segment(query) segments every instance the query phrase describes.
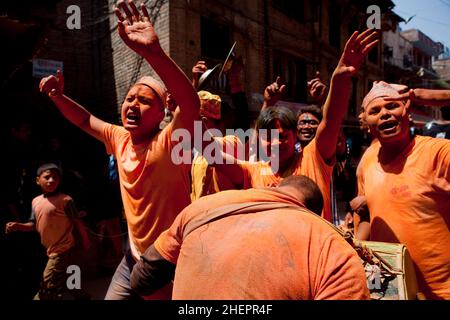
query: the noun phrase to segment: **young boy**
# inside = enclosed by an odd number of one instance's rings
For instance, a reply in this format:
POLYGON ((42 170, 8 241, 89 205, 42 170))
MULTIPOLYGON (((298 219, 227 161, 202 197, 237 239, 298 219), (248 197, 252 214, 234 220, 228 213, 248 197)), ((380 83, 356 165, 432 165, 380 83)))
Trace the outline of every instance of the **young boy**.
POLYGON ((75 244, 74 237, 72 233, 73 227, 77 228, 83 243, 83 248, 89 248, 89 239, 81 220, 78 219, 78 212, 71 197, 59 191, 59 187, 61 182, 61 172, 59 167, 55 164, 49 163, 41 166, 37 171, 36 183, 42 190, 43 194, 33 199, 32 204, 32 213, 29 222, 25 223, 13 222, 6 223, 6 233, 18 231, 29 232, 37 230, 40 235, 42 244, 47 250, 48 261, 44 271, 39 292, 35 295, 35 300, 52 300, 56 298, 57 294, 64 290, 66 284, 67 268, 71 263, 71 253, 75 244))
POLYGON ((164 117, 164 108, 166 101, 166 91, 160 83, 151 77, 142 77, 129 91, 122 106, 121 116, 124 127, 109 124, 95 117, 81 106, 63 94, 63 78, 60 71, 56 77, 52 76, 42 79, 40 86, 41 91, 47 93, 58 108, 68 120, 105 144, 108 153, 113 154, 117 160, 123 204, 127 220, 131 251, 129 250, 118 267, 106 295, 105 299, 122 299, 139 298, 131 290, 129 277, 133 266, 145 249, 155 241, 159 234, 170 226, 179 212, 190 203, 190 181, 189 177, 190 165, 184 164, 176 165, 171 156, 175 144, 172 140, 172 133, 177 129, 189 130, 193 138, 194 123, 199 117, 199 99, 190 81, 169 56, 162 50, 157 36, 153 29, 147 9, 142 4, 142 15, 133 2, 129 2, 129 7, 122 1, 119 5, 126 17, 116 7, 115 12, 119 19, 118 26, 119 35, 128 46, 144 58, 153 68, 160 77, 179 106, 174 113, 174 119, 161 131, 159 126, 164 117))

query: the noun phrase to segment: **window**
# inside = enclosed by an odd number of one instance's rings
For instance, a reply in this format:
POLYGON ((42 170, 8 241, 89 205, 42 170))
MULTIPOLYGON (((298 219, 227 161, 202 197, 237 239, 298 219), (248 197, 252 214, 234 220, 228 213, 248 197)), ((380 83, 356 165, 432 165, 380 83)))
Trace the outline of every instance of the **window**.
POLYGON ((416 59, 415 64, 419 66, 421 66, 421 63, 422 57, 420 53, 417 53, 416 55, 416 59))
POLYGON ((310 20, 313 22, 319 22, 320 17, 321 13, 321 1, 312 1, 311 6, 310 20))
POLYGON ((368 79, 366 93, 367 93, 371 90, 373 86, 374 80, 370 79, 368 79))
POLYGON ((371 50, 368 55, 368 59, 371 63, 379 65, 379 44, 371 50))
POLYGON ((424 67, 427 69, 431 69, 431 57, 429 56, 424 55, 423 57, 424 59, 424 67))
POLYGON ((392 46, 384 45, 384 57, 388 60, 392 58, 393 58, 393 48, 392 46))
MULTIPOLYGON (((350 19, 348 23, 348 37, 349 37, 356 31, 360 31, 362 28, 360 20, 358 17, 351 17, 353 18, 348 18, 350 19)), ((364 22, 364 28, 366 27, 364 22)))
POLYGON ((404 55, 403 58, 403 67, 408 68, 412 67, 412 60, 410 55, 404 55))
POLYGON ((358 82, 358 78, 354 77, 352 77, 352 91, 351 99, 349 107, 348 115, 357 117, 359 114, 359 108, 357 105, 358 82))
POLYGON ((285 100, 295 102, 306 102, 307 98, 307 87, 306 85, 307 81, 306 64, 305 60, 296 57, 279 51, 275 51, 273 63, 274 79, 278 76, 281 76, 282 80, 286 83, 286 87, 285 100))
POLYGON ((334 47, 339 50, 341 49, 341 7, 337 4, 335 0, 332 1, 330 0, 329 17, 329 43, 334 47))
POLYGON ((226 57, 231 46, 230 42, 230 29, 228 26, 222 25, 213 20, 203 17, 201 19, 201 50, 202 58, 208 58, 223 61, 226 57))
POLYGON ((303 0, 273 0, 272 3, 273 7, 289 17, 298 21, 299 22, 304 23, 305 21, 305 1, 303 0))

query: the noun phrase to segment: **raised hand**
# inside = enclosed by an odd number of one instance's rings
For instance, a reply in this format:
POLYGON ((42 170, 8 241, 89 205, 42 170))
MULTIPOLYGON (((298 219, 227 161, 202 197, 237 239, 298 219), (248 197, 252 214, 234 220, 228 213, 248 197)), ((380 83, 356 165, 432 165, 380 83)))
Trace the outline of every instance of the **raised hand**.
POLYGON ((332 75, 330 82, 330 89, 326 100, 323 107, 323 121, 320 123, 316 133, 316 146, 319 153, 326 163, 331 163, 335 160, 337 148, 337 144, 342 121, 346 113, 349 104, 351 84, 350 78, 357 73, 365 58, 369 51, 378 44, 378 31, 372 30, 367 30, 360 34, 356 30, 347 42, 338 64, 332 75))
POLYGON ((113 8, 115 13, 119 20, 118 23, 118 30, 120 36, 127 46, 140 55, 144 57, 150 54, 155 53, 161 50, 159 40, 150 21, 150 16, 144 4, 141 4, 141 9, 142 13, 140 13, 133 1, 129 0, 127 5, 124 0, 118 3, 119 8, 115 7, 113 8))
POLYGON ((327 91, 327 87, 323 82, 321 78, 320 72, 316 71, 316 78, 313 79, 307 82, 307 87, 310 95, 317 103, 322 104, 324 101, 326 97, 327 91))
POLYGON ((58 96, 63 95, 64 91, 64 78, 60 70, 58 70, 57 73, 56 77, 52 75, 44 78, 40 81, 39 88, 40 88, 40 92, 44 92, 46 94, 50 97, 58 96))
POLYGON ((286 85, 282 84, 281 78, 278 75, 275 82, 266 87, 264 93, 264 104, 267 106, 272 106, 279 100, 286 90, 286 85))
POLYGON ((338 65, 333 74, 333 76, 350 77, 358 72, 359 69, 369 51, 377 45, 379 41, 378 36, 379 32, 373 29, 369 29, 360 34, 356 30, 351 37, 347 42, 345 46, 344 51, 338 64, 338 65))
POLYGON ((205 61, 197 61, 196 65, 192 68, 192 83, 195 89, 196 88, 197 90, 198 86, 198 82, 202 74, 208 70, 205 61))
POLYGON ((410 89, 409 91, 399 95, 398 97, 393 97, 385 98, 386 101, 400 101, 409 100, 413 103, 417 105, 426 106, 446 106, 450 105, 450 90, 443 90, 421 89, 410 89))

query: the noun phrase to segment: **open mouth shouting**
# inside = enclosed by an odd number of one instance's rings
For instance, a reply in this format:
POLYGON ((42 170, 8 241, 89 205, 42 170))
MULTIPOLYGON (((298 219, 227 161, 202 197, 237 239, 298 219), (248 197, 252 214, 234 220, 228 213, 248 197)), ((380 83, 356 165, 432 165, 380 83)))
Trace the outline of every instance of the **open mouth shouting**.
POLYGON ((383 134, 385 135, 389 135, 394 134, 397 132, 397 127, 398 129, 399 122, 395 120, 389 120, 384 122, 378 126, 378 131, 383 134))
POLYGON ((140 122, 141 117, 139 116, 141 115, 135 112, 128 112, 126 116, 126 121, 128 126, 138 126, 140 122))

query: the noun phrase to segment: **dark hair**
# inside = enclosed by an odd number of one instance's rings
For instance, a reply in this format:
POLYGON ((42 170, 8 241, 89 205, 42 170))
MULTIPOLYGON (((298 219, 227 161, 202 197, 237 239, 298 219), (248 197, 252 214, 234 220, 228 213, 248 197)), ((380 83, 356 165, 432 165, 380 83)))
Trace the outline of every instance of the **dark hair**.
POLYGON ((323 209, 324 203, 323 196, 319 188, 315 182, 306 176, 301 175, 293 176, 295 175, 284 178, 278 187, 289 186, 293 187, 303 193, 305 204, 304 202, 305 207, 316 214, 320 215, 323 209))
POLYGON ((297 115, 297 120, 302 114, 307 113, 309 113, 315 116, 321 123, 323 116, 321 108, 316 105, 307 105, 309 106, 302 107, 299 111, 297 115))
POLYGON ((38 168, 36 173, 38 177, 41 176, 42 173, 48 170, 53 170, 51 171, 57 172, 60 177, 62 176, 62 172, 61 168, 57 165, 53 163, 47 163, 42 165, 38 168))
POLYGON ((263 129, 273 129, 274 124, 275 120, 279 120, 283 129, 290 130, 296 132, 297 128, 297 123, 294 112, 289 109, 285 107, 269 107, 262 111, 256 121, 255 126, 256 130, 263 129))
POLYGON ((441 110, 442 118, 445 120, 450 120, 450 106, 446 106, 448 107, 443 107, 439 110, 441 110))

